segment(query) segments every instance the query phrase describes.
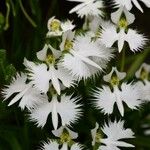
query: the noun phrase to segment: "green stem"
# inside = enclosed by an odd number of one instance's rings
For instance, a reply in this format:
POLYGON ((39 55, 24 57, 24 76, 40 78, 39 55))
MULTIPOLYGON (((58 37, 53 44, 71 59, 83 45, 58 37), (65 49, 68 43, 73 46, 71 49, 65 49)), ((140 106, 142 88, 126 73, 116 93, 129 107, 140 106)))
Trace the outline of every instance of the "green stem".
POLYGON ((121 72, 124 71, 125 63, 125 54, 126 56, 125 52, 125 48, 123 48, 122 53, 121 66, 120 72, 121 70, 121 72))
POLYGON ((95 143, 94 147, 93 145, 93 150, 98 150, 99 146, 100 148, 100 143, 95 143))
POLYGON ((2 72, 2 76, 5 78, 3 78, 5 81, 6 73, 5 68, 3 63, 4 62, 0 61, 0 67, 2 72))
POLYGON ((32 20, 32 19, 27 13, 24 7, 23 6, 22 2, 23 1, 19 0, 20 7, 27 20, 30 22, 33 27, 37 27, 36 23, 32 20))
POLYGON ((10 2, 12 9, 13 15, 15 18, 16 14, 15 7, 13 2, 14 1, 10 0, 10 2))
POLYGON ((9 27, 9 18, 10 10, 10 6, 8 2, 6 2, 6 5, 7 9, 5 23, 4 30, 7 30, 9 27))

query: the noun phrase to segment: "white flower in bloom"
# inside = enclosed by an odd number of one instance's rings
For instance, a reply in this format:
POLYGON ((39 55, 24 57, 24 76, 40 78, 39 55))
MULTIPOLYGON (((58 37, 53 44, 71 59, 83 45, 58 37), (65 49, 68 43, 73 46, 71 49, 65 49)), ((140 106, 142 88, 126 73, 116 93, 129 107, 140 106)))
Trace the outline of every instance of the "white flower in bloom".
POLYGON ((125 139, 134 138, 134 134, 131 129, 124 129, 124 122, 122 121, 115 121, 113 122, 109 122, 108 125, 106 123, 102 129, 102 132, 107 136, 106 138, 102 138, 100 141, 100 142, 105 145, 101 145, 98 150, 119 150, 121 149, 117 147, 134 147, 133 145, 123 141, 120 140, 124 139, 123 140, 125 139))
POLYGON ((75 27, 75 25, 73 25, 72 21, 68 20, 65 21, 61 23, 61 28, 63 32, 70 31, 68 30, 73 30, 75 27))
MULTIPOLYGON (((68 150, 68 146, 70 142, 71 144, 72 139, 76 139, 78 136, 78 134, 70 130, 68 127, 63 126, 61 127, 57 130, 53 130, 52 132, 55 136, 60 137, 60 140, 63 144, 61 150, 68 150)), ((78 150, 82 147, 81 146, 77 144, 73 144, 71 147, 71 150, 78 150)))
POLYGON ((114 25, 110 23, 106 23, 108 24, 105 26, 103 26, 102 32, 100 37, 100 41, 107 47, 109 48, 113 46, 113 45, 117 40, 118 46, 118 51, 121 52, 123 48, 125 42, 127 42, 129 45, 131 51, 135 52, 141 50, 146 43, 147 39, 146 38, 143 34, 139 34, 136 30, 129 29, 126 31, 125 32, 125 28, 120 28, 119 32, 117 31, 117 27, 114 25))
POLYGON ((3 89, 2 93, 4 98, 6 98, 3 100, 6 100, 11 96, 14 94, 16 94, 16 96, 12 99, 8 105, 9 106, 15 103, 20 100, 19 106, 23 109, 26 107, 29 109, 33 108, 36 104, 42 103, 45 97, 46 96, 44 96, 39 93, 41 92, 31 86, 33 85, 29 83, 29 84, 26 83, 27 79, 27 76, 23 73, 19 74, 17 74, 15 78, 14 77, 10 85, 6 86, 7 87, 3 89))
POLYGON ((116 103, 121 115, 124 116, 124 109, 123 102, 125 102, 129 108, 133 109, 137 109, 137 107, 139 107, 141 103, 140 98, 139 88, 135 85, 137 84, 132 84, 122 83, 119 89, 119 82, 125 77, 125 73, 120 73, 115 69, 117 68, 113 68, 110 74, 109 74, 103 77, 106 82, 108 82, 113 86, 113 90, 108 86, 102 86, 102 88, 98 88, 95 90, 94 90, 93 94, 95 101, 95 107, 102 110, 105 114, 112 114, 114 108, 114 104, 116 103), (116 73, 115 77, 114 75, 113 77, 113 73, 116 73))
POLYGON ((56 130, 52 130, 52 132, 56 137, 60 137, 63 133, 64 129, 67 130, 68 134, 69 132, 69 137, 72 139, 76 139, 78 136, 79 135, 75 132, 71 131, 68 127, 64 126, 61 126, 60 128, 56 130))
POLYGON ((61 51, 70 49, 71 47, 72 49, 72 42, 74 38, 75 34, 75 32, 73 32, 70 30, 66 31, 62 36, 62 41, 60 45, 60 49, 61 51))
POLYGON ((141 81, 138 81, 136 84, 140 90, 139 90, 140 92, 141 100, 146 101, 148 101, 149 103, 150 99, 150 83, 149 79, 150 71, 150 65, 149 65, 145 63, 143 63, 140 68, 136 73, 137 74, 135 74, 138 79, 141 79, 141 81))
POLYGON ((116 103, 121 115, 124 116, 124 109, 123 102, 125 102, 129 108, 133 109, 137 109, 140 105, 141 104, 139 91, 136 85, 135 83, 135 85, 123 83, 120 89, 118 87, 114 87, 114 90, 112 91, 109 86, 102 86, 102 88, 97 88, 97 90, 95 90, 93 94, 95 98, 95 107, 99 108, 100 109, 106 114, 112 114, 114 108, 114 104, 116 103))
POLYGON ((60 115, 62 124, 63 126, 68 125, 69 125, 77 120, 81 115, 81 108, 80 110, 81 105, 80 105, 75 102, 79 99, 75 98, 71 98, 71 96, 67 96, 63 95, 61 97, 61 101, 59 102, 56 96, 53 96, 51 101, 49 102, 48 100, 44 103, 43 104, 38 106, 33 109, 30 115, 30 118, 31 120, 36 122, 39 127, 43 127, 46 123, 48 116, 51 112, 52 116, 52 122, 55 130, 58 126, 58 114, 60 115))
POLYGON ((70 74, 69 76, 69 72, 63 68, 59 66, 58 67, 56 70, 53 64, 49 65, 49 67, 45 64, 44 63, 40 64, 36 64, 25 59, 24 61, 24 65, 28 68, 26 69, 31 73, 28 73, 30 79, 32 84, 42 92, 47 93, 51 84, 52 84, 55 89, 60 96, 60 94, 61 88, 60 83, 61 85, 60 80, 65 87, 69 87, 73 85, 73 81, 74 79, 70 74))
POLYGON ((118 24, 120 19, 121 19, 122 14, 124 14, 128 23, 128 25, 132 24, 134 22, 135 18, 135 16, 131 13, 124 7, 120 7, 118 10, 113 13, 111 13, 111 21, 112 19, 113 23, 118 24))
POLYGON ((79 2, 82 4, 79 4, 70 11, 70 13, 74 13, 75 12, 77 13, 79 17, 83 18, 85 15, 86 17, 90 15, 95 16, 103 16, 103 13, 100 9, 104 8, 103 3, 103 1, 95 0, 69 0, 67 1, 75 2, 79 2))
POLYGON ((126 9, 130 11, 132 9, 133 5, 134 4, 142 13, 143 11, 143 10, 140 5, 138 1, 143 2, 149 9, 150 7, 150 1, 148 0, 113 0, 115 7, 116 8, 123 7, 121 6, 126 7, 126 9))
POLYGON ((65 32, 69 30, 73 30, 75 26, 75 24, 74 26, 70 20, 68 20, 64 22, 62 22, 57 19, 54 18, 56 17, 53 17, 49 19, 47 25, 48 30, 49 30, 47 34, 48 37, 59 36, 61 36, 63 32, 65 32))
POLYGON ((108 61, 113 57, 112 53, 113 51, 112 49, 108 49, 97 41, 92 41, 90 36, 86 35, 85 36, 81 35, 76 37, 73 43, 73 45, 69 52, 64 55, 64 57, 60 63, 63 67, 69 70, 73 76, 77 77, 79 79, 83 78, 84 79, 85 79, 95 74, 100 71, 101 71, 105 68, 108 61))
POLYGON ((50 50, 55 57, 56 59, 60 57, 61 55, 61 51, 55 49, 49 44, 45 44, 43 48, 43 49, 36 53, 38 59, 42 61, 46 61, 47 57, 48 49, 50 49, 50 50))
MULTIPOLYGON (((57 142, 53 141, 48 140, 50 141, 46 142, 43 142, 43 147, 42 145, 41 150, 69 150, 68 145, 64 144, 60 147, 60 146, 57 142)), ((71 150, 82 150, 82 146, 77 143, 76 143, 72 145, 70 149, 71 150)))
POLYGON ((119 81, 123 80, 126 76, 126 73, 124 72, 119 72, 116 67, 112 67, 112 68, 111 72, 103 77, 103 79, 105 82, 109 82, 110 83, 111 82, 111 78, 114 72, 115 74, 116 72, 116 75, 119 81))
POLYGON ((145 83, 146 82, 148 81, 148 77, 150 73, 150 65, 149 65, 145 63, 144 62, 136 73, 135 75, 138 79, 142 79, 145 83))

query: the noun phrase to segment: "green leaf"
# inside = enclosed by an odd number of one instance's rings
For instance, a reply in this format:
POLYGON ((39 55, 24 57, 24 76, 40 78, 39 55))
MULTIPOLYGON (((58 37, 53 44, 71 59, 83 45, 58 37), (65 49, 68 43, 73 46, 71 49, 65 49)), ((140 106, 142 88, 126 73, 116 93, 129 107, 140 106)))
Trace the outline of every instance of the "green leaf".
POLYGON ((5 78, 6 82, 10 82, 12 78, 16 73, 16 71, 15 67, 11 64, 7 66, 5 72, 5 78))
POLYGON ((129 79, 134 76, 135 73, 141 65, 145 60, 148 55, 149 55, 150 51, 150 47, 146 49, 145 50, 144 52, 140 54, 135 57, 135 60, 132 64, 127 73, 127 79, 129 79))
POLYGON ((5 18, 1 12, 0 13, 0 31, 4 29, 3 28, 5 24, 5 18))
POLYGON ((1 61, 5 61, 6 57, 6 50, 4 49, 0 49, 0 59, 1 61))

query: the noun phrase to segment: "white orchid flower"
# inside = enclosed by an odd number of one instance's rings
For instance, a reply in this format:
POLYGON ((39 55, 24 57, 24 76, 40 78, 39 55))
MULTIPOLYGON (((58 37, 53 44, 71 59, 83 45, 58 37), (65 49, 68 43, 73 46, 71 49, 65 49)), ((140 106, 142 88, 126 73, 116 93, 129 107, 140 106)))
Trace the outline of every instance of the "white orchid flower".
POLYGON ((16 76, 16 77, 13 78, 12 82, 3 89, 2 92, 4 98, 4 102, 5 100, 9 100, 7 99, 14 94, 16 94, 16 96, 12 99, 8 105, 9 106, 10 106, 19 101, 20 99, 19 107, 21 107, 21 109, 25 109, 25 107, 29 109, 29 110, 33 108, 34 106, 35 108, 35 105, 43 103, 43 101, 45 98, 45 96, 43 95, 41 95, 40 91, 35 88, 33 88, 33 85, 29 83, 25 83, 27 82, 27 75, 23 73, 19 74, 19 72, 16 76))
POLYGON ((49 67, 45 64, 44 63, 40 64, 36 64, 25 59, 24 62, 24 64, 29 72, 28 74, 32 84, 43 93, 47 93, 51 85, 52 84, 57 93, 60 95, 61 89, 61 81, 63 85, 68 88, 72 86, 74 82, 74 77, 71 76, 67 70, 60 66, 56 69, 53 64, 49 65, 49 67))
POLYGON ((134 147, 134 145, 128 143, 120 140, 124 139, 123 140, 125 139, 134 138, 134 134, 131 129, 124 129, 124 122, 122 121, 116 121, 112 122, 109 122, 108 125, 106 123, 102 129, 101 129, 103 133, 107 136, 106 138, 102 138, 101 141, 102 145, 100 146, 98 150, 119 150, 121 149, 117 147, 125 147, 129 148, 130 147, 134 147))
POLYGON ((83 78, 84 79, 90 77, 100 71, 103 71, 103 68, 105 68, 108 62, 113 56, 113 51, 112 49, 108 49, 97 41, 92 41, 90 36, 86 35, 79 35, 74 39, 72 48, 64 55, 64 57, 60 63, 62 66, 70 71, 72 75, 79 79, 79 80, 83 78))
POLYGON ((66 1, 77 2, 82 3, 80 4, 79 4, 73 8, 70 12, 71 13, 77 12, 75 13, 77 13, 79 17, 83 18, 84 16, 86 17, 90 15, 95 16, 103 16, 103 13, 100 9, 104 8, 103 1, 95 0, 68 0, 66 1))
POLYGON ((54 16, 52 17, 48 20, 47 27, 49 31, 48 30, 47 37, 51 37, 60 36, 65 32, 69 30, 73 30, 75 26, 75 24, 74 26, 70 20, 68 20, 64 22, 59 21, 61 20, 55 19, 55 16, 54 16))
POLYGON ((58 127, 58 114, 60 115, 62 124, 63 126, 67 125, 71 125, 71 123, 75 122, 81 115, 81 105, 76 103, 76 100, 77 102, 78 98, 71 98, 71 96, 67 96, 63 95, 61 97, 61 101, 59 102, 56 96, 53 96, 51 101, 49 102, 48 100, 44 103, 43 104, 36 107, 31 111, 30 118, 31 121, 35 121, 37 123, 38 127, 44 127, 44 124, 45 126, 49 114, 51 113, 52 115, 52 123, 54 127, 55 131, 58 127))
MULTIPOLYGON (((142 34, 139 34, 136 30, 130 29, 129 28, 126 32, 126 30, 123 26, 123 28, 120 28, 119 33, 117 30, 117 26, 113 25, 115 24, 107 23, 107 25, 102 27, 102 32, 100 36, 100 40, 105 46, 109 48, 112 47, 115 42, 117 42, 118 46, 118 51, 121 52, 125 43, 126 42, 127 42, 131 51, 136 52, 142 49, 146 43, 147 42, 147 38, 142 34)), ((122 19, 122 23, 124 22, 122 19)))
POLYGON ((130 11, 132 9, 133 5, 134 4, 142 13, 143 11, 143 10, 139 3, 139 2, 143 2, 149 9, 150 7, 150 1, 148 0, 113 0, 115 7, 116 8, 122 7, 126 7, 126 9, 130 11))
POLYGON ((93 91, 93 96, 95 100, 95 107, 102 110, 105 114, 111 114, 113 113, 114 105, 116 102, 119 111, 122 116, 124 116, 124 109, 123 102, 125 102, 129 108, 133 109, 137 109, 140 105, 142 103, 140 100, 140 94, 138 86, 136 84, 132 84, 122 83, 120 87, 119 89, 119 87, 120 81, 124 78, 126 74, 124 73, 120 73, 115 69, 117 68, 112 68, 113 72, 111 70, 111 73, 103 77, 105 81, 110 83, 113 88, 113 90, 108 86, 103 85, 102 88, 97 88, 97 89, 93 91), (114 72, 117 74, 114 77, 112 74, 114 72))
POLYGON ((124 14, 126 19, 128 23, 128 25, 129 25, 133 23, 135 19, 135 16, 126 9, 126 7, 120 7, 119 9, 111 14, 111 19, 114 24, 118 24, 120 19, 121 19, 122 14, 124 14))

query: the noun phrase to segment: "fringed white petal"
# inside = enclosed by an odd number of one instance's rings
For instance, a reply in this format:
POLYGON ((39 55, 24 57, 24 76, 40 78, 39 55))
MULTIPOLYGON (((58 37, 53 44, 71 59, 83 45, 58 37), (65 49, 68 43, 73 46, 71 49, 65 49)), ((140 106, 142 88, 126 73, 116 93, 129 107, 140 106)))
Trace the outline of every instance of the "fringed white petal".
POLYGON ((74 26, 70 20, 68 20, 66 21, 61 23, 61 27, 63 31, 64 32, 72 30, 75 28, 75 24, 74 26))
POLYGON ((76 104, 76 99, 72 99, 70 98, 72 97, 63 95, 60 102, 58 102, 57 97, 56 99, 55 95, 51 101, 51 102, 46 101, 46 102, 34 108, 31 112, 30 116, 30 120, 36 122, 37 126, 40 127, 44 127, 44 124, 45 126, 49 114, 52 113, 53 117, 52 118, 53 124, 55 129, 57 129, 58 121, 58 116, 55 116, 59 114, 61 118, 62 124, 63 126, 67 125, 71 125, 71 123, 74 123, 81 115, 81 109, 79 104, 76 104), (55 103, 55 107, 54 109, 54 105, 55 103))
POLYGON ((26 90, 26 92, 22 98, 19 104, 19 107, 20 105, 21 109, 24 109, 26 107, 30 110, 32 109, 38 105, 40 105, 46 101, 46 95, 41 94, 40 91, 34 88, 30 88, 30 90, 29 88, 27 92, 26 90))
POLYGON ((79 80, 83 78, 85 79, 91 76, 90 69, 88 67, 88 65, 87 65, 77 57, 75 57, 69 54, 66 54, 64 58, 62 63, 61 63, 63 67, 69 70, 72 75, 78 78, 79 78, 79 80))
POLYGON ((142 13, 143 11, 143 10, 139 3, 139 1, 143 2, 147 7, 150 7, 150 3, 149 0, 123 0, 125 1, 121 0, 113 0, 114 4, 114 7, 117 8, 122 7, 123 6, 127 8, 127 10, 131 11, 130 10, 132 9, 133 5, 134 4, 142 13))
POLYGON ((28 85, 26 84, 27 76, 26 74, 22 73, 21 74, 17 73, 16 77, 13 78, 10 84, 11 85, 6 85, 4 89, 2 90, 2 94, 4 98, 4 100, 8 99, 12 94, 16 93, 21 92, 27 88, 28 88, 28 85))
POLYGON ((103 26, 102 32, 100 38, 100 40, 105 46, 109 48, 113 46, 113 45, 118 39, 118 35, 116 31, 116 27, 112 24, 111 23, 107 23, 107 26, 103 26))
POLYGON ((125 1, 121 0, 113 0, 115 8, 118 8, 123 7, 121 6, 128 8, 126 9, 130 11, 131 10, 133 6, 132 7, 132 2, 131 1, 133 0, 125 0, 127 1, 123 0, 125 1))
POLYGON ((101 88, 97 88, 97 90, 94 90, 93 95, 95 101, 94 104, 95 102, 94 106, 97 108, 102 110, 102 112, 104 112, 106 114, 112 114, 114 105, 115 101, 116 103, 116 98, 114 93, 112 92, 108 86, 104 86, 100 89, 101 88))
MULTIPOLYGON (((71 13, 77 12, 75 13, 77 13, 79 17, 83 18, 85 16, 87 17, 89 15, 96 16, 101 15, 99 16, 103 16, 103 13, 100 9, 104 7, 103 4, 103 2, 102 1, 88 0, 85 1, 73 0, 75 2, 81 2, 81 4, 79 4, 73 8, 70 12, 71 13)), ((67 0, 69 1, 71 0, 67 0)))
POLYGON ((129 29, 126 37, 126 40, 128 43, 131 51, 135 52, 141 50, 146 43, 147 42, 147 38, 143 35, 136 32, 138 31, 130 29, 129 29))
POLYGON ((108 137, 106 138, 101 139, 101 142, 106 145, 101 147, 101 148, 105 150, 106 149, 111 148, 113 150, 119 150, 118 146, 121 147, 135 147, 131 144, 129 144, 125 142, 121 141, 121 139, 134 138, 134 134, 131 129, 124 129, 124 122, 122 121, 116 121, 112 122, 109 122, 108 125, 106 123, 102 129, 103 133, 108 137))
POLYGON ((45 102, 45 103, 36 107, 31 111, 30 118, 29 117, 30 121, 32 121, 36 123, 38 127, 42 127, 43 128, 46 123, 49 113, 52 112, 52 104, 48 102, 45 102))
POLYGON ((59 78, 62 82, 64 86, 68 88, 74 85, 74 81, 77 79, 75 77, 71 75, 71 74, 68 70, 63 67, 59 65, 58 68, 57 74, 59 78))
POLYGON ((124 117, 124 109, 123 102, 121 97, 121 93, 119 89, 117 89, 119 88, 115 86, 114 88, 114 92, 116 100, 116 103, 119 111, 122 117, 123 115, 124 117))
POLYGON ((82 150, 83 149, 81 145, 77 143, 76 143, 72 145, 70 150, 82 150))
POLYGON ((6 100, 11 96, 11 95, 16 94, 12 99, 8 105, 9 106, 13 105, 15 103, 20 100, 19 107, 21 107, 21 109, 25 109, 25 107, 29 109, 29 110, 35 106, 37 104, 39 104, 43 102, 43 95, 41 95, 40 91, 39 91, 31 86, 33 85, 31 84, 26 84, 27 76, 25 74, 21 73, 20 75, 18 74, 17 73, 16 78, 13 78, 13 80, 9 86, 8 86, 4 89, 3 89, 2 93, 5 101, 6 100))
POLYGON ((80 109, 81 105, 80 104, 76 104, 77 99, 76 98, 72 98, 72 100, 70 96, 65 96, 64 94, 61 98, 61 102, 57 105, 57 111, 59 114, 61 118, 62 124, 63 126, 67 125, 71 125, 71 123, 73 123, 79 119, 81 115, 81 107, 80 109))
POLYGON ((131 85, 133 84, 129 84, 123 83, 121 86, 122 91, 121 94, 121 99, 127 104, 129 108, 133 109, 137 109, 141 104, 143 102, 139 99, 141 98, 140 96, 140 92, 138 86, 135 85, 137 84, 131 85))
POLYGON ((93 75, 99 71, 103 71, 103 69, 106 65, 108 61, 113 57, 113 50, 111 49, 106 48, 103 44, 97 41, 91 41, 91 37, 87 35, 86 36, 80 35, 75 38, 74 43, 72 50, 70 50, 70 53, 64 55, 64 57, 61 63, 62 66, 70 71, 72 75, 77 77, 79 80, 83 78, 84 79, 85 79, 93 75), (105 65, 103 65, 104 63, 105 65))
POLYGON ((47 70, 47 68, 46 64, 38 64, 40 65, 35 65, 37 66, 30 68, 26 68, 30 71, 29 76, 29 78, 31 81, 35 86, 37 88, 41 91, 45 93, 47 93, 47 92, 49 88, 49 82, 51 78, 50 74, 47 70))
POLYGON ((59 150, 59 144, 57 142, 53 141, 49 141, 47 142, 43 142, 41 148, 41 150, 59 150))

